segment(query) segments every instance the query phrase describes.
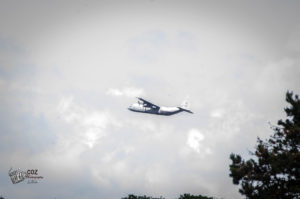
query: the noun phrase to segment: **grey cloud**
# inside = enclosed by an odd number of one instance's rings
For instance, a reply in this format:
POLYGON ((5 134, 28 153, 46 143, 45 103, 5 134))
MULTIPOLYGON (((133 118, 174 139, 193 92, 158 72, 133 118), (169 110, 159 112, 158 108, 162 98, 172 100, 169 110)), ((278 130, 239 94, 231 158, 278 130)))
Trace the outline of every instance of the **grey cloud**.
POLYGON ((120 198, 130 193, 144 194, 174 198, 185 192, 228 198, 241 198, 228 176, 229 154, 234 152, 249 156, 247 150, 254 147, 257 135, 264 138, 272 134, 267 122, 275 123, 284 116, 284 94, 289 89, 299 94, 299 22, 299 3, 295 1, 253 1, 249 2, 229 1, 225 4, 215 1, 192 1, 185 3, 178 1, 129 1, 125 2, 61 1, 48 2, 32 1, 1 1, 0 12, 0 108, 1 137, 0 192, 5 198, 39 198, 43 197, 60 198, 120 198), (134 95, 142 94, 158 105, 177 106, 188 94, 194 115, 180 114, 173 117, 163 117, 128 112, 127 107, 136 100, 134 95), (41 183, 31 186, 25 184, 11 185, 7 172, 11 166, 25 168, 37 167, 45 178, 41 183))

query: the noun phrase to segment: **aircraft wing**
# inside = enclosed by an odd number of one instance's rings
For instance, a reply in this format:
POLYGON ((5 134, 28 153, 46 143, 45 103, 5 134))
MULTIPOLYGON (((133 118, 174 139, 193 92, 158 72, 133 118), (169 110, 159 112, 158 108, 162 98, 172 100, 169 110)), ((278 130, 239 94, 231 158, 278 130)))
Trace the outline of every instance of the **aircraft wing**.
POLYGON ((145 100, 142 98, 140 98, 138 97, 139 100, 142 101, 144 107, 157 108, 158 108, 160 107, 150 102, 145 100))

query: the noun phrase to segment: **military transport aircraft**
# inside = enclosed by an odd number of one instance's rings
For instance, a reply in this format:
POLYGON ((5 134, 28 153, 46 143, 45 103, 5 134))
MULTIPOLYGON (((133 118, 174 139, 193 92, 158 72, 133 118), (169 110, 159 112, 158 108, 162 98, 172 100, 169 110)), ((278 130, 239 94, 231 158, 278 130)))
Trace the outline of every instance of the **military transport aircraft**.
POLYGON ((190 113, 194 113, 186 108, 187 104, 186 102, 180 107, 160 107, 147 101, 143 99, 138 97, 138 103, 133 104, 127 108, 131 111, 145 113, 161 115, 169 116, 184 111, 190 113))

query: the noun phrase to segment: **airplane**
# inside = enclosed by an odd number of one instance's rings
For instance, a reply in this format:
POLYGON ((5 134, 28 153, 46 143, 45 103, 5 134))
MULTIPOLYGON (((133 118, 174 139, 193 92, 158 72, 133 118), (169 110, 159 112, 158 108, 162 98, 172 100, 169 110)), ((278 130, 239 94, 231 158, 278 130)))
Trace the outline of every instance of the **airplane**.
POLYGON ((193 112, 187 109, 186 110, 187 105, 186 101, 181 107, 164 107, 162 106, 160 107, 154 104, 143 99, 138 97, 138 103, 133 104, 127 108, 130 110, 130 111, 144 113, 161 115, 168 116, 176 114, 184 111, 189 113, 193 114, 193 112))

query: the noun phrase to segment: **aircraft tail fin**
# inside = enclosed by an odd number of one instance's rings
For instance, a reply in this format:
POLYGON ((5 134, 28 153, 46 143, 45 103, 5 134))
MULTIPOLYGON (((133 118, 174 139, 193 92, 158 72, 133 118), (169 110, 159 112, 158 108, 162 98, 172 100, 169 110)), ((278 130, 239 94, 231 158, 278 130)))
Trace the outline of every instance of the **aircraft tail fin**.
POLYGON ((182 109, 180 110, 190 113, 194 114, 193 113, 193 112, 189 110, 190 106, 190 105, 187 99, 188 97, 182 102, 180 109, 182 109))
POLYGON ((181 107, 181 108, 185 109, 189 109, 190 107, 190 105, 187 99, 186 99, 182 102, 181 107))

